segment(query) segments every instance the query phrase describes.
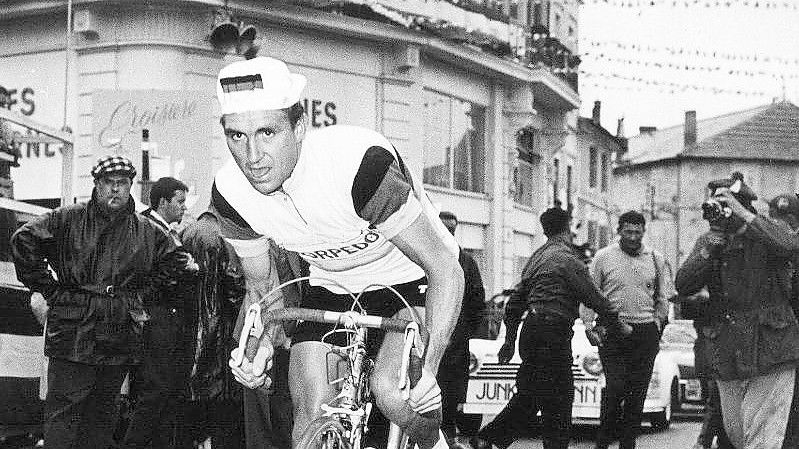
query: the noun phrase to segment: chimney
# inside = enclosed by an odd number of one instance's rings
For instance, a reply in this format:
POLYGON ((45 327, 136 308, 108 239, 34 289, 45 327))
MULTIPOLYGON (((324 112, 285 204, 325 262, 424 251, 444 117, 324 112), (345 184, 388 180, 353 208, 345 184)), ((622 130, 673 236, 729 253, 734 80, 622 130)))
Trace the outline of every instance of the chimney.
POLYGON ((623 138, 625 137, 624 118, 625 117, 620 117, 617 122, 617 126, 616 137, 619 138, 623 138))
POLYGON ((640 126, 639 129, 639 134, 651 134, 658 130, 656 126, 640 126))
POLYGON ((684 139, 684 146, 688 147, 696 144, 697 140, 697 130, 696 111, 694 110, 685 112, 684 139))
POLYGON ((594 104, 592 112, 592 122, 597 126, 601 126, 600 117, 601 119, 601 101, 596 100, 594 104))

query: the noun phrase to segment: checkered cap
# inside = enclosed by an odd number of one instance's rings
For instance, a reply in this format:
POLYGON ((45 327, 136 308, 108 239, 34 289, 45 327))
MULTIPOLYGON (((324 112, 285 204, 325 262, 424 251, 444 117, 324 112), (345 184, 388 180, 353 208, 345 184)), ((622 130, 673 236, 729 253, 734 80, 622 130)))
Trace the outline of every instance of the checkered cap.
POLYGON ((98 159, 96 165, 92 168, 91 173, 94 179, 98 179, 106 175, 117 174, 127 174, 132 180, 136 175, 136 170, 131 161, 125 157, 121 156, 106 156, 98 159))

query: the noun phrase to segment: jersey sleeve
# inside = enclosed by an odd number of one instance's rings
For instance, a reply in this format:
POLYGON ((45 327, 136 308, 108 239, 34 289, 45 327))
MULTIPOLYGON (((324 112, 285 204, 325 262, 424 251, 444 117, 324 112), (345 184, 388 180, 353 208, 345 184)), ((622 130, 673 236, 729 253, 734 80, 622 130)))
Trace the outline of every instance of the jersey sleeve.
POLYGON ((227 239, 242 240, 253 240, 261 237, 246 221, 224 197, 217 188, 216 183, 212 185, 211 202, 208 212, 214 215, 217 219, 220 225, 221 234, 227 239))
POLYGON ((422 211, 422 205, 414 193, 411 176, 399 155, 382 146, 374 145, 365 152, 360 165, 354 179, 351 191, 354 208, 359 217, 368 222, 388 239, 392 238, 411 224, 419 215, 422 211))

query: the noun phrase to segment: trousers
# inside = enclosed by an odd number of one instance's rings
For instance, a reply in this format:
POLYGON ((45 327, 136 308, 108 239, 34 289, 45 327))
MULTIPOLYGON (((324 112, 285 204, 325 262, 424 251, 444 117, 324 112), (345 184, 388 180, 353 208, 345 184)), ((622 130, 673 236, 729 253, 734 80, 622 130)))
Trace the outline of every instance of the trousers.
POLYGON ((781 447, 785 436, 793 395, 785 393, 793 390, 796 371, 796 367, 786 367, 771 373, 742 380, 717 380, 725 429, 731 442, 736 448, 757 449, 772 449, 781 447))
POLYGON ((185 442, 184 422, 187 403, 187 389, 190 366, 186 352, 187 348, 182 319, 170 307, 155 306, 150 309, 151 318, 147 323, 144 330, 144 353, 141 364, 134 373, 132 388, 136 400, 128 428, 121 445, 122 449, 143 449, 150 446, 154 449, 175 448, 181 449, 191 442, 185 442))
POLYGON ((57 358, 50 358, 47 376, 48 389, 45 405, 44 437, 46 449, 106 449, 113 444, 113 432, 118 416, 116 402, 124 378, 129 368, 125 366, 91 365, 73 362, 57 358))
POLYGON ((659 350, 660 333, 655 323, 632 324, 633 330, 629 336, 610 335, 606 342, 599 350, 600 357, 607 383, 603 394, 597 443, 597 448, 606 449, 615 436, 619 436, 619 449, 633 449, 636 445, 636 439, 639 432, 644 404, 653 369, 655 358, 659 350))
POLYGON ((553 319, 530 313, 525 321, 520 335, 519 349, 522 362, 516 377, 517 392, 492 422, 487 425, 478 433, 479 437, 503 449, 511 445, 515 440, 528 435, 539 411, 542 416, 543 448, 548 449, 564 449, 568 447, 571 428, 574 389, 572 369, 571 338, 573 334, 570 323, 563 319, 553 319))

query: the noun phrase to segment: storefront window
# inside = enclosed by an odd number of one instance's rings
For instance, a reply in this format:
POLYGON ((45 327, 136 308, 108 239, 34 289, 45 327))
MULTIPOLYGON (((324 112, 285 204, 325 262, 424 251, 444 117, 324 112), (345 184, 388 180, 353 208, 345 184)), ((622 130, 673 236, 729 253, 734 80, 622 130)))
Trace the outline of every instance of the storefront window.
POLYGON ((459 190, 478 192, 484 192, 485 142, 484 138, 485 124, 485 109, 480 106, 432 91, 426 91, 424 107, 424 183, 459 190))
POLYGON ((533 168, 532 164, 523 160, 518 160, 518 166, 514 172, 514 180, 515 190, 514 199, 516 203, 531 207, 533 206, 533 168))

